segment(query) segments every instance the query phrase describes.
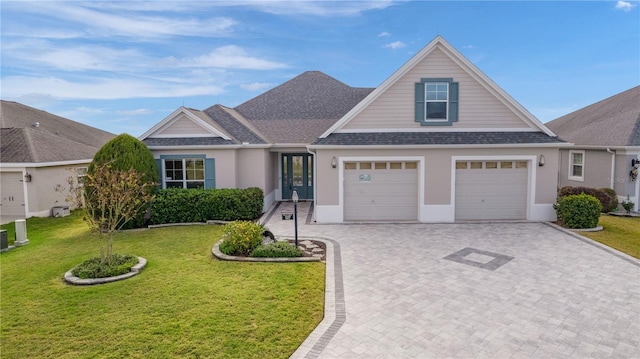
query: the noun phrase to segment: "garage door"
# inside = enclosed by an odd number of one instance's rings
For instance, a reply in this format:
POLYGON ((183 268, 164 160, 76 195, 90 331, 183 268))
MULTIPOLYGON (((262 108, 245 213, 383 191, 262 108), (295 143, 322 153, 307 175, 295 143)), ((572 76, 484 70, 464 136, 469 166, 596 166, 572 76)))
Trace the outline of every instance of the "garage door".
POLYGON ((24 217, 25 213, 24 200, 23 181, 21 172, 2 172, 0 175, 0 212, 3 217, 24 217))
POLYGON ((344 221, 416 221, 418 217, 418 169, 417 162, 387 161, 368 161, 364 162, 344 162, 344 221))
POLYGON ((514 219, 526 219, 528 183, 528 169, 529 163, 525 161, 457 161, 456 166, 455 203, 455 220, 491 220, 514 219))

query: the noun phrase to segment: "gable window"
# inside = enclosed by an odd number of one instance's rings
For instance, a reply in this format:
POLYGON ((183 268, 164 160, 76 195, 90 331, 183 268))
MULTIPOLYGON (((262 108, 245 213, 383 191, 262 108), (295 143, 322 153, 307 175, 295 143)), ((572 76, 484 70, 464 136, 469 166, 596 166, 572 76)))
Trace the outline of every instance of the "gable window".
POLYGON ((568 179, 578 181, 584 181, 584 173, 585 155, 585 151, 569 151, 569 172, 568 179))
POLYGON ((214 159, 208 159, 201 155, 191 156, 167 155, 169 156, 163 156, 158 160, 158 165, 161 175, 162 188, 215 188, 215 170, 214 159))
POLYGON ((423 78, 420 82, 415 84, 415 120, 425 126, 450 126, 454 122, 458 121, 458 82, 453 82, 453 78, 423 78))

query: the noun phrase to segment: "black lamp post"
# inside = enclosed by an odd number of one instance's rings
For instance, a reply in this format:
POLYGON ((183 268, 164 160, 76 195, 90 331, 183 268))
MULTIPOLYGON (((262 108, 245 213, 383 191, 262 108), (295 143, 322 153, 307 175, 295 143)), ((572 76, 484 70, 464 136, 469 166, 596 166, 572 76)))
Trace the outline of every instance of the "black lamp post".
POLYGON ((298 246, 298 229, 297 210, 297 205, 299 198, 297 193, 294 189, 292 196, 292 200, 294 205, 294 217, 295 237, 295 243, 296 249, 298 246))

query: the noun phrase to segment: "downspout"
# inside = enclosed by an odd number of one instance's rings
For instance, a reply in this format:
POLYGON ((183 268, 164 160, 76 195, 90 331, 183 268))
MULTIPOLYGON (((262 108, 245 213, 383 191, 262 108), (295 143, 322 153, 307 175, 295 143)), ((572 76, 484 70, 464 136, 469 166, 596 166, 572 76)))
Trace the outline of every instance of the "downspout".
POLYGON ((611 150, 610 148, 607 148, 606 151, 611 154, 612 154, 611 163, 611 167, 610 184, 610 188, 614 190, 616 189, 614 188, 615 182, 615 158, 616 152, 611 150))
POLYGON ((316 221, 316 216, 317 194, 317 168, 316 153, 311 151, 307 145, 307 151, 309 154, 313 156, 313 210, 313 218, 314 224, 316 221))

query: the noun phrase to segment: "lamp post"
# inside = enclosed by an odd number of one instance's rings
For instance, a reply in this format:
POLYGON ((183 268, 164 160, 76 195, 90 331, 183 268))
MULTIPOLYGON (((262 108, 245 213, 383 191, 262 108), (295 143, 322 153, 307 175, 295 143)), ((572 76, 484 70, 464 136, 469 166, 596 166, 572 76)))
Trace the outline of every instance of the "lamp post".
POLYGON ((295 237, 295 243, 296 249, 298 246, 298 229, 297 210, 297 205, 299 198, 297 193, 294 189, 292 196, 292 200, 294 205, 294 217, 295 237))

